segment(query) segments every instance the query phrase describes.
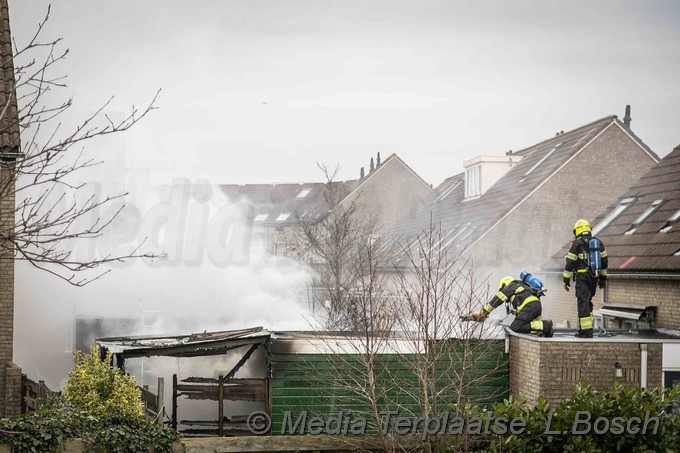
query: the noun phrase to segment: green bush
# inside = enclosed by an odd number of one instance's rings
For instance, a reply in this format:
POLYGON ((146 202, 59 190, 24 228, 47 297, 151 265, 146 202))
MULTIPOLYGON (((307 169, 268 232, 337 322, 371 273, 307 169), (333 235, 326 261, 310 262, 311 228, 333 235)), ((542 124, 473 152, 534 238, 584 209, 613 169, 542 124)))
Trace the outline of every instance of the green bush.
POLYGON ((65 385, 63 394, 65 399, 78 406, 91 415, 100 415, 107 414, 114 410, 126 415, 142 415, 142 407, 141 394, 136 384, 135 378, 125 371, 110 365, 112 355, 108 352, 104 362, 100 360, 98 348, 93 345, 89 354, 83 354, 80 350, 74 353, 75 367, 71 372, 65 385))
POLYGON ((179 439, 179 432, 152 423, 142 416, 125 414, 115 408, 105 415, 97 417, 91 415, 81 408, 61 398, 45 401, 40 409, 13 420, 4 419, 0 420, 0 443, 11 444, 13 453, 43 453, 53 451, 65 439, 80 438, 89 443, 92 448, 99 448, 110 453, 148 453, 149 447, 153 446, 158 453, 170 453, 172 442, 179 439))
POLYGON ((680 397, 680 389, 671 390, 645 389, 616 385, 609 391, 600 392, 589 386, 577 385, 572 397, 553 408, 542 398, 532 407, 512 399, 493 405, 491 409, 478 409, 475 414, 483 418, 492 415, 495 421, 504 416, 509 420, 520 417, 527 421, 523 434, 494 434, 495 422, 491 424, 491 434, 483 434, 472 441, 473 448, 466 451, 515 452, 653 452, 680 452, 680 417, 673 408, 680 397), (658 417, 658 428, 655 433, 656 422, 650 422, 646 432, 642 432, 643 424, 635 421, 630 425, 634 428, 639 428, 641 432, 633 433, 628 431, 627 423, 635 417, 644 422, 646 418, 658 417), (594 421, 603 417, 597 431, 594 421), (585 422, 585 412, 590 413, 589 422, 585 422), (611 422, 618 417, 617 427, 611 422), (583 422, 575 425, 575 421, 583 422))

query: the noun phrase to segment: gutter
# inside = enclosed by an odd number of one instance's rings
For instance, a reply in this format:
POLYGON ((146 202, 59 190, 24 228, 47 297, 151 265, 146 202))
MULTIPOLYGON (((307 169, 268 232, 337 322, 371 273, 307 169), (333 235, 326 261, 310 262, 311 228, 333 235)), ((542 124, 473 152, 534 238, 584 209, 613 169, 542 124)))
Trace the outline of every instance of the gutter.
MULTIPOLYGON (((680 274, 676 273, 656 273, 652 272, 648 273, 618 273, 608 270, 607 278, 622 279, 645 279, 668 280, 680 280, 680 274)), ((561 275, 563 271, 541 271, 545 274, 557 274, 561 275)))

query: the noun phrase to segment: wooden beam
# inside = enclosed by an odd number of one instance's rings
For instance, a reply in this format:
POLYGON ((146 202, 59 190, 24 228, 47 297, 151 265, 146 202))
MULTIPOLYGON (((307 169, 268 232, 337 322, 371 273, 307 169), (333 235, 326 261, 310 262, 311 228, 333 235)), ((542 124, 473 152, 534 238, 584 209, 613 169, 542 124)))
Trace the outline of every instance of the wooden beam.
POLYGON ((224 435, 224 387, 223 382, 224 384, 224 379, 221 375, 219 379, 218 390, 218 436, 221 437, 224 435))
POLYGON ((173 374, 173 378, 172 401, 172 428, 177 430, 177 391, 178 393, 177 386, 177 374, 173 374))
POLYGON ((230 380, 236 373, 245 363, 259 346, 259 344, 253 344, 246 353, 232 369, 224 378, 224 382, 230 380))

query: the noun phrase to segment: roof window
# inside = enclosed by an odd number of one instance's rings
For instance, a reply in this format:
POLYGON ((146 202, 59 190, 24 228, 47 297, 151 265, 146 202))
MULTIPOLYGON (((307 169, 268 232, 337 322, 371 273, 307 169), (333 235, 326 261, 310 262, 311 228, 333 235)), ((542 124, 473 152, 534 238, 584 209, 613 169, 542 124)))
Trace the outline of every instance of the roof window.
POLYGON ((310 193, 312 189, 310 188, 305 188, 300 191, 296 197, 296 199, 300 199, 304 198, 310 193))
POLYGON ((282 213, 276 218, 276 222, 282 222, 287 221, 291 214, 290 212, 287 213, 282 213))
POLYGON ((269 216, 269 214, 267 213, 263 213, 255 216, 254 221, 257 222, 262 222, 266 221, 269 216))
POLYGON ((556 145, 544 156, 525 173, 520 181, 521 182, 546 160, 563 144, 561 143, 560 143, 556 145))
POLYGON ((680 219, 680 210, 678 210, 670 217, 664 226, 658 231, 665 233, 671 230, 674 224, 678 222, 680 219))
POLYGON ((623 199, 615 209, 597 225, 595 227, 592 232, 593 235, 597 235, 599 231, 603 230, 605 228, 615 219, 622 213, 630 207, 636 200, 636 198, 632 197, 623 199))
POLYGON ((631 226, 625 233, 625 234, 629 235, 634 233, 639 226, 653 213, 660 207, 663 202, 662 198, 661 200, 656 200, 635 220, 631 226))

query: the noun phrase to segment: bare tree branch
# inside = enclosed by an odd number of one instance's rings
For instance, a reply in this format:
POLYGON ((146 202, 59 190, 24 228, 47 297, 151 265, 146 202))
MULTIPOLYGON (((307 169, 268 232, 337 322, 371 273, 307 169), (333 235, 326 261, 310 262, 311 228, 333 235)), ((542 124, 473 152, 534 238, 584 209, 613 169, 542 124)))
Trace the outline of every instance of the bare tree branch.
POLYGON ((53 90, 66 88, 66 76, 55 72, 68 55, 68 49, 62 49, 62 39, 43 41, 42 34, 51 12, 50 7, 27 45, 20 47, 15 43, 14 57, 2 62, 4 69, 14 69, 15 89, 0 108, 0 133, 11 137, 16 130, 24 143, 20 148, 18 140, 2 150, 2 162, 0 176, 0 199, 6 200, 0 209, 0 256, 13 256, 77 286, 82 286, 109 273, 100 266, 135 258, 151 259, 162 256, 143 250, 144 240, 128 253, 80 258, 73 256, 71 249, 73 243, 100 238, 121 212, 122 206, 103 218, 100 213, 121 202, 127 194, 118 194, 99 199, 92 193, 89 184, 74 182, 80 172, 102 163, 86 151, 86 145, 95 145, 98 138, 127 131, 155 109, 160 90, 141 108, 133 106, 122 119, 114 120, 106 113, 114 98, 110 98, 93 113, 70 128, 61 120, 73 105, 73 100, 54 101, 53 90))

